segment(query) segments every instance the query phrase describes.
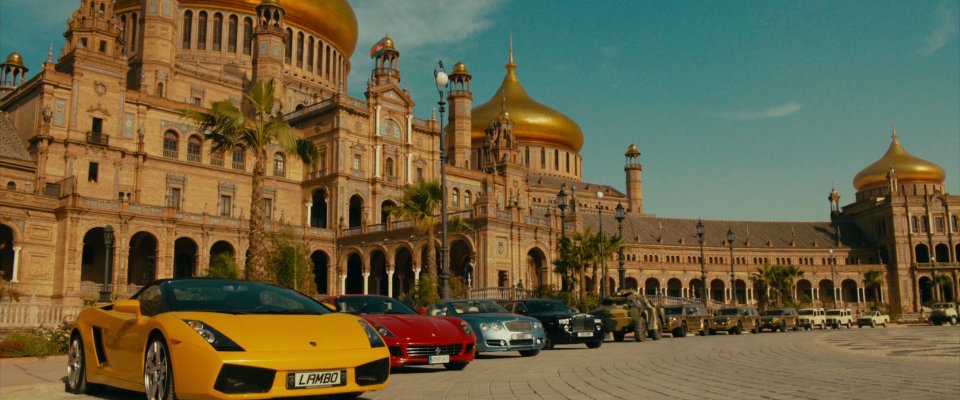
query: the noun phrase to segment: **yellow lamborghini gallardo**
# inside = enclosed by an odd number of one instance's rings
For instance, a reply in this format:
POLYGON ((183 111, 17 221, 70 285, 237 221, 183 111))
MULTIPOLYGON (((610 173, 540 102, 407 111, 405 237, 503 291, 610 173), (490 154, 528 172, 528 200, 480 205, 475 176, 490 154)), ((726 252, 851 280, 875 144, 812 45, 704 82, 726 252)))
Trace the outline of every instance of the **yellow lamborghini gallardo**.
POLYGON ((110 305, 88 308, 78 316, 69 345, 66 390, 75 393, 89 392, 103 385, 144 392, 149 400, 190 399, 268 398, 333 394, 353 398, 364 392, 386 388, 390 366, 389 352, 379 334, 364 320, 348 314, 334 313, 320 303, 295 291, 259 282, 201 278, 162 280, 145 287, 128 300, 119 300, 110 305))

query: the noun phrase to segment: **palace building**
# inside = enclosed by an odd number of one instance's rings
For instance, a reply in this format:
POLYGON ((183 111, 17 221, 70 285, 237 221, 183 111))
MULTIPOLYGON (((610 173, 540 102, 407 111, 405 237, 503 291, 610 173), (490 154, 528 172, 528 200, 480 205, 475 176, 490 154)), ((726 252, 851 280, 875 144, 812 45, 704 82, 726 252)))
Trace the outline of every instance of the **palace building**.
MULTIPOLYGON (((30 79, 20 54, 12 53, 0 67, 0 269, 5 285, 51 304, 78 304, 95 298, 105 278, 115 294, 129 294, 153 279, 204 275, 212 257, 225 253, 244 265, 254 156, 241 147, 215 153, 199 131, 181 118, 181 109, 200 110, 212 101, 229 100, 241 106, 244 91, 254 80, 276 80, 280 108, 296 134, 315 143, 320 157, 308 166, 275 146, 267 153, 268 173, 263 199, 270 231, 287 225, 310 250, 319 293, 376 293, 398 297, 412 286, 426 261, 426 237, 405 221, 392 219, 385 210, 401 197, 403 186, 439 177, 440 150, 447 153, 448 209, 468 221, 472 229, 450 234, 450 273, 468 286, 472 297, 510 297, 539 286, 561 284, 552 264, 560 235, 590 229, 624 237, 625 286, 674 297, 696 297, 705 283, 709 297, 718 301, 756 302, 757 295, 748 275, 766 264, 796 265, 804 272, 791 296, 806 303, 865 309, 878 300, 910 313, 935 298, 954 299, 958 283, 960 197, 946 193, 944 169, 907 153, 894 130, 888 152, 853 178, 854 202, 841 206, 839 192, 831 190, 823 222, 704 221, 703 254, 709 282, 701 282, 701 249, 695 219, 660 218, 644 209, 641 154, 637 145, 626 147, 624 169, 626 192, 582 180, 584 133, 574 120, 534 99, 521 85, 522 64, 515 61, 511 43, 503 80, 492 99, 474 106, 471 73, 462 61, 450 73, 449 115, 418 118, 409 92, 401 87, 400 44, 384 37, 369 69, 349 63, 357 44, 358 23, 347 0, 81 0, 66 25, 64 50, 55 58, 52 49, 39 71, 30 79), (369 73, 364 99, 347 95, 348 76, 356 66, 369 73), (868 289, 863 276, 873 269, 884 273, 880 290, 868 289), (570 204, 562 210, 556 204, 561 186, 570 204), (937 292, 932 283, 935 275, 949 277, 937 292), (446 136, 446 149, 439 149, 441 125, 446 136)), ((617 286, 618 256, 607 261, 609 289, 617 286)))

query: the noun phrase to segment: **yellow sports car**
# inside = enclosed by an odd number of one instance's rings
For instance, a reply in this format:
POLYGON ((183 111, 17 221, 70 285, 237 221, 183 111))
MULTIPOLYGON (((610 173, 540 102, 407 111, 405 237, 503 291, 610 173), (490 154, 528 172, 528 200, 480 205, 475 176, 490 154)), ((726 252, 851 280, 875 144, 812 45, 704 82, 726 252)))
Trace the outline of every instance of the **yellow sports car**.
POLYGON ((348 314, 334 313, 317 301, 292 290, 253 281, 195 278, 158 281, 145 287, 128 300, 119 300, 110 305, 89 308, 80 313, 71 335, 68 357, 66 390, 73 393, 89 392, 103 385, 144 392, 149 400, 192 399, 268 398, 336 394, 347 398, 386 387, 390 368, 390 354, 379 334, 364 320, 348 314))

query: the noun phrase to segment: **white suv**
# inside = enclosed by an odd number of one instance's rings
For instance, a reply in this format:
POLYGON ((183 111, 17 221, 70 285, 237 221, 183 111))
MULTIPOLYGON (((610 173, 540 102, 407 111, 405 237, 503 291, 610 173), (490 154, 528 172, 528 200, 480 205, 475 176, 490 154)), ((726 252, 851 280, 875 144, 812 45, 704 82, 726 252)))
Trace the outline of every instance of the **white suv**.
POLYGON ((853 321, 852 313, 850 309, 832 309, 826 311, 826 324, 838 330, 841 326, 845 326, 849 329, 852 327, 853 321))
POLYGON ((826 329, 826 320, 824 308, 805 308, 798 311, 798 326, 808 330, 818 327, 821 329, 826 329))

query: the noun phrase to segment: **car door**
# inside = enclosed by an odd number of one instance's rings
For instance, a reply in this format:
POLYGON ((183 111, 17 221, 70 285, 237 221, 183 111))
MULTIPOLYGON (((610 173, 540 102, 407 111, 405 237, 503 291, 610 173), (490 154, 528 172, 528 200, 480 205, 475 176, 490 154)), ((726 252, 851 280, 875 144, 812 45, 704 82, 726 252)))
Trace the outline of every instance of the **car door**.
POLYGON ((140 301, 141 318, 137 319, 131 314, 117 313, 126 317, 122 324, 118 326, 115 332, 116 336, 113 342, 114 349, 118 362, 124 366, 118 377, 127 381, 142 383, 143 379, 142 371, 147 335, 151 318, 165 310, 161 289, 158 285, 151 285, 142 290, 136 299, 140 301))

